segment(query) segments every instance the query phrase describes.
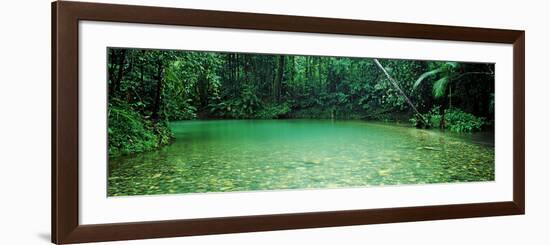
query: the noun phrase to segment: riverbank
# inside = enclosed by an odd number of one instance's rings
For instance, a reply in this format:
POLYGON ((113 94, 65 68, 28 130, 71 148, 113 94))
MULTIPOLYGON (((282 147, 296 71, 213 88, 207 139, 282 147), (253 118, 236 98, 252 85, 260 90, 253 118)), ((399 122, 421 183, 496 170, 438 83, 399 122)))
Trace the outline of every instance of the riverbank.
POLYGON ((109 110, 108 123, 108 153, 109 157, 113 157, 150 151, 155 150, 161 147, 169 144, 173 137, 172 132, 167 121, 160 121, 148 120, 144 118, 137 113, 130 109, 119 106, 111 106, 109 110))
MULTIPOLYGON (((133 113, 129 110, 117 109, 116 107, 110 111, 109 122, 109 156, 114 157, 156 150, 169 144, 174 139, 172 129, 169 124, 180 121, 169 122, 165 121, 155 122, 139 117, 139 114, 133 113)), ((391 118, 385 117, 385 120, 375 119, 368 119, 352 117, 348 119, 320 119, 305 117, 301 118, 271 119, 219 119, 187 120, 183 121, 192 122, 217 121, 224 120, 229 121, 233 120, 235 121, 244 120, 248 121, 259 120, 280 120, 284 121, 295 120, 315 120, 324 121, 328 120, 339 121, 358 121, 363 122, 394 125, 412 128, 414 127, 409 120, 406 120, 406 116, 400 114, 391 118)), ((450 135, 454 137, 469 138, 475 139, 483 144, 494 145, 492 130, 474 133, 468 133, 452 132, 449 130, 450 135)), ((433 131, 442 131, 438 128, 432 128, 433 131)))

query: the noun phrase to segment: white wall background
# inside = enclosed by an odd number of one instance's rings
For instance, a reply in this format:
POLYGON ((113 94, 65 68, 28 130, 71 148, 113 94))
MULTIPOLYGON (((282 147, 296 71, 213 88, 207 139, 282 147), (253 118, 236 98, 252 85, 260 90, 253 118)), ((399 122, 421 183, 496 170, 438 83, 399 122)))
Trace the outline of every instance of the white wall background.
MULTIPOLYGON (((546 139, 550 137, 547 126, 550 86, 548 71, 550 48, 550 30, 545 23, 550 21, 548 9, 544 1, 502 1, 492 0, 430 1, 384 0, 377 1, 329 0, 325 1, 289 0, 265 0, 261 1, 231 0, 106 0, 102 2, 147 4, 193 8, 346 18, 517 29, 527 30, 526 39, 526 123, 527 215, 517 216, 468 219, 315 229, 237 234, 118 242, 113 244, 351 244, 516 244, 549 244, 548 232, 550 213, 549 197, 550 167, 546 139)), ((0 244, 45 244, 49 243, 50 219, 50 0, 27 0, 23 1, 5 1, 0 9, 0 73, 0 185, 1 197, 0 206, 0 244)))

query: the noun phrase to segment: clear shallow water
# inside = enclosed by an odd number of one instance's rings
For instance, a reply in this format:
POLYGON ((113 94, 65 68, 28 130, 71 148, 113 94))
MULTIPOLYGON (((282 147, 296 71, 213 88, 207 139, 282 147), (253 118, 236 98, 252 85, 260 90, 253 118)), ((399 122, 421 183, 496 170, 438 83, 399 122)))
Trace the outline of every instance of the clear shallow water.
POLYGON ((305 120, 219 120, 215 121, 187 121, 170 123, 175 137, 174 143, 157 151, 109 159, 108 196, 184 193, 189 193, 318 188, 357 187, 386 185, 490 181, 494 180, 494 141, 492 135, 475 134, 469 135, 458 135, 431 130, 423 130, 393 125, 355 121, 305 120))

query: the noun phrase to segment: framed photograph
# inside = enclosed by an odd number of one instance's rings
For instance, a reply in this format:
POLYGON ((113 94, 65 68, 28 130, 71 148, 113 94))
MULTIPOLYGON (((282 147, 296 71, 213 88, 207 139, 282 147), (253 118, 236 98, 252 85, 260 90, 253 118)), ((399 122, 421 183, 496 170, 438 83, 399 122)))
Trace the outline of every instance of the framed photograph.
POLYGON ((52 4, 52 243, 72 243, 306 228, 524 214, 524 75, 525 31, 245 13, 60 1, 52 4))

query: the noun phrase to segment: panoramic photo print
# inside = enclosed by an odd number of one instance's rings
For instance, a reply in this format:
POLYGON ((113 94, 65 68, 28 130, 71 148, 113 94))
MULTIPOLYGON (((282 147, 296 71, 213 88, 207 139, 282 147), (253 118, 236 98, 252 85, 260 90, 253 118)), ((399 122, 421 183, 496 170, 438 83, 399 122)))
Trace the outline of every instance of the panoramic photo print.
POLYGON ((219 192, 368 187, 374 186, 477 182, 495 181, 494 118, 495 64, 483 63, 269 54, 117 48, 107 48, 108 95, 108 196, 122 196, 219 192))

